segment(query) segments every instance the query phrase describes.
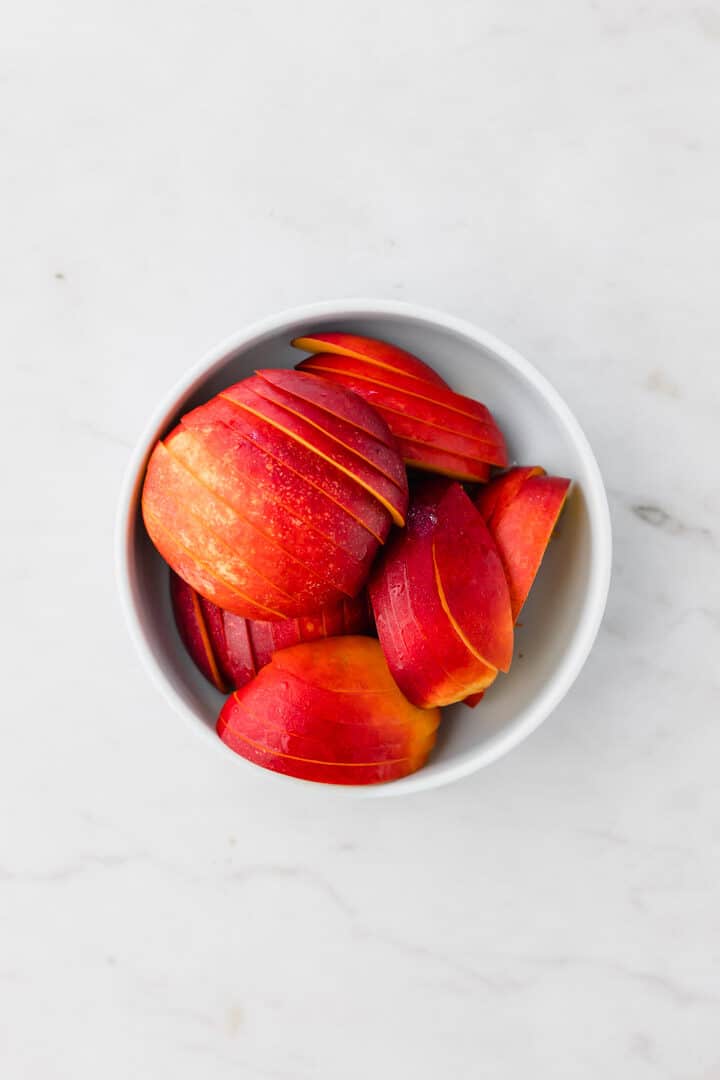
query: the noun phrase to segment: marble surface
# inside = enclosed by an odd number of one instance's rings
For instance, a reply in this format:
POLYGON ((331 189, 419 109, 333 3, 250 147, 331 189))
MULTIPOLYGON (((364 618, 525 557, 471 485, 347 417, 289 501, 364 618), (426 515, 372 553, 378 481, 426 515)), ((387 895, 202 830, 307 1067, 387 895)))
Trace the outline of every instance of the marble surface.
POLYGON ((0 1074, 10 1080, 158 1079, 329 1080, 545 1077, 698 1080, 720 1077, 720 832, 718 368, 720 8, 715 0, 548 0, 403 0, 185 3, 39 0, 5 10, 0 38, 2 442, 3 752, 0 759, 0 1074), (129 451, 161 392, 213 342, 250 320, 299 302, 340 295, 390 295, 447 309, 480 323, 524 352, 569 399, 596 449, 611 497, 617 556, 607 616, 595 650, 570 696, 534 737, 496 766, 452 787, 402 800, 355 803, 239 777, 229 757, 210 754, 166 707, 140 670, 116 605, 111 553, 115 501, 129 451))

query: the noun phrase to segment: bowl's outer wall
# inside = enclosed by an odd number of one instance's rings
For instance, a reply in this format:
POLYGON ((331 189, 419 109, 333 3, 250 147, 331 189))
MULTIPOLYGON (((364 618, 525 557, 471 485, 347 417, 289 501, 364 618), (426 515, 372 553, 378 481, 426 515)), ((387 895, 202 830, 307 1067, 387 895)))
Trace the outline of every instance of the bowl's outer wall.
POLYGON ((155 439, 169 430, 180 416, 221 389, 263 367, 292 367, 301 357, 288 341, 302 332, 322 328, 352 332, 386 339, 416 353, 433 366, 455 389, 483 401, 493 412, 506 436, 511 462, 542 465, 549 473, 570 477, 574 487, 517 629, 514 661, 510 674, 499 678, 475 711, 461 704, 445 710, 438 746, 430 762, 419 774, 391 784, 350 791, 356 794, 393 794, 434 786, 470 772, 500 756, 537 726, 569 688, 591 647, 602 616, 609 580, 611 549, 609 514, 599 471, 584 436, 559 396, 520 356, 479 330, 446 316, 399 304, 368 301, 318 305, 290 313, 237 337, 229 349, 219 346, 191 373, 150 425, 131 463, 118 523, 118 573, 131 632, 151 674, 174 706, 192 719, 220 746, 213 729, 222 698, 199 674, 180 645, 169 605, 167 569, 147 538, 139 513, 139 497, 146 460, 155 439))

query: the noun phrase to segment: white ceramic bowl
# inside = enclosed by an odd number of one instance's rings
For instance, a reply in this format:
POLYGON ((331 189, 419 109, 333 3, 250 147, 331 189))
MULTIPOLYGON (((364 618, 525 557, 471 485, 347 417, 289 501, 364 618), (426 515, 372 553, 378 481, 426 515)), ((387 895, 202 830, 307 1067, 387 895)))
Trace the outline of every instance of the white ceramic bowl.
MULTIPOLYGON (((181 378, 158 407, 133 454, 121 496, 116 541, 118 583, 129 629, 146 669, 166 699, 218 751, 232 754, 216 736, 213 725, 223 699, 196 670, 178 639, 170 608, 167 568, 147 538, 139 513, 139 498, 146 462, 154 444, 185 411, 260 367, 293 366, 301 358, 288 342, 300 333, 321 328, 342 330, 389 340, 425 358, 456 390, 487 403, 505 434, 512 463, 541 464, 547 471, 573 479, 572 493, 525 608, 516 635, 515 661, 508 676, 500 676, 475 711, 461 704, 445 710, 438 743, 429 763, 417 773, 400 781, 363 787, 329 787, 334 792, 366 797, 404 794, 449 783, 495 761, 528 736, 563 698, 580 671, 596 636, 605 606, 611 570, 611 526, 603 482, 591 448, 568 407, 553 388, 523 357, 484 331, 451 316, 394 301, 351 300, 325 302, 287 311, 244 329, 209 352, 194 368, 181 378)), ((235 754, 240 782, 243 768, 263 772, 271 783, 311 784, 260 770, 235 754)))

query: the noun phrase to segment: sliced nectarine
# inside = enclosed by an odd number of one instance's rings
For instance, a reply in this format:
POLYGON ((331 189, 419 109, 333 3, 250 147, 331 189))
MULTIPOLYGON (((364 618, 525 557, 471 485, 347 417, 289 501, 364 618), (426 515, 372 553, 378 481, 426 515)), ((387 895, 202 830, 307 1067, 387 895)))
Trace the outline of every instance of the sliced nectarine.
POLYGON ((513 469, 493 480, 488 494, 482 493, 479 498, 481 510, 489 515, 488 526, 502 559, 510 591, 513 619, 517 619, 532 586, 551 536, 568 494, 570 481, 564 478, 544 475, 538 467, 513 469))
POLYGON ((370 595, 379 637, 393 675, 407 696, 418 705, 445 705, 485 688, 494 680, 499 666, 507 668, 512 651, 512 627, 509 598, 501 564, 483 520, 458 483, 433 481, 420 487, 410 506, 407 529, 390 542, 370 583, 370 595), (473 564, 476 549, 478 553, 477 569, 473 564))
MULTIPOLYGON (((396 524, 403 526, 407 502, 406 479, 403 486, 391 480, 361 454, 349 449, 329 432, 261 396, 249 385, 252 379, 225 390, 221 396, 237 408, 246 410, 250 416, 263 420, 297 444, 316 454, 327 469, 343 473, 363 488, 387 509, 396 524)), ((398 457, 400 468, 403 461, 398 457)))
POLYGON ((448 386, 432 367, 412 354, 396 346, 380 340, 361 336, 335 332, 315 332, 296 338, 292 342, 293 346, 314 354, 332 353, 338 355, 361 360, 378 368, 415 377, 438 386, 448 386))
POLYGON ((279 621, 248 620, 223 609, 201 597, 190 585, 171 571, 171 598, 178 632, 191 657, 204 675, 220 690, 242 687, 270 660, 275 652, 303 642, 336 635, 357 634, 369 629, 370 613, 366 594, 327 607, 315 614, 279 621))
POLYGON ((278 653, 249 685, 229 697, 220 714, 216 730, 225 743, 242 756, 275 771, 319 782, 348 784, 375 783, 407 775, 423 765, 433 746, 440 710, 419 710, 406 701, 392 678, 378 642, 364 637, 343 637, 302 644, 278 653))

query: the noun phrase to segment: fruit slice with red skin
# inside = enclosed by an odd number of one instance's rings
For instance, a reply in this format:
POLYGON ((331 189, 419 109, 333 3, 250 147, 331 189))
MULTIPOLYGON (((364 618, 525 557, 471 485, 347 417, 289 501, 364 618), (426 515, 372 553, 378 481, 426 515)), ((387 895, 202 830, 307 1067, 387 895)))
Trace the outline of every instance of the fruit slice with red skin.
POLYGON ((248 620, 224 610, 203 598, 174 572, 170 570, 170 586, 173 609, 179 634, 191 657, 206 678, 222 691, 243 686, 270 660, 276 651, 307 641, 316 640, 326 636, 363 633, 370 626, 370 615, 366 593, 353 600, 346 599, 315 614, 281 621, 248 620))
MULTIPOLYGON (((262 379, 258 379, 253 391, 260 397, 273 404, 278 406, 336 440, 347 449, 363 458, 402 490, 407 484, 403 463, 394 439, 386 425, 385 436, 382 440, 360 428, 356 424, 325 410, 262 379)), ((305 374, 302 381, 321 382, 319 378, 305 374)), ((344 391, 344 397, 349 398, 350 394, 344 391)), ((379 414, 375 420, 382 422, 379 414)), ((364 412, 368 411, 364 403, 364 412)), ((288 372, 295 375, 300 373, 288 372)))
POLYGON ((505 673, 509 670, 513 653, 513 625, 508 588, 502 562, 494 541, 482 517, 460 484, 451 483, 437 504, 436 515, 437 521, 432 540, 434 571, 442 606, 471 649, 487 664, 505 673), (462 551, 466 553, 465 569, 459 570, 459 555, 462 551))
MULTIPOLYGON (((337 469, 331 468, 323 458, 297 441, 291 440, 282 432, 266 420, 222 399, 217 398, 183 418, 183 426, 194 427, 207 425, 208 422, 224 424, 233 434, 241 435, 325 497, 366 528, 379 542, 383 543, 393 522, 386 508, 353 479, 337 469)), ((305 499, 307 492, 299 486, 298 499, 305 499)), ((303 518, 307 516, 303 508, 303 518)))
POLYGON ((292 345, 299 349, 315 354, 330 353, 361 360, 380 368, 414 377, 439 386, 448 386, 432 367, 412 354, 393 345, 380 340, 361 336, 334 332, 317 332, 298 337, 292 341, 292 345))
POLYGON ((406 440, 398 440, 405 463, 408 467, 427 472, 437 472, 452 479, 470 482, 484 483, 488 480, 490 473, 490 465, 458 457, 424 445, 410 442, 406 440))
POLYGON ((288 605, 288 597, 240 559, 226 543, 208 530, 202 520, 186 505, 180 504, 166 493, 169 456, 160 442, 151 455, 142 496, 142 512, 148 534, 165 561, 204 597, 225 608, 252 618, 285 618, 285 612, 274 605, 288 605))
MULTIPOLYGON (((220 691, 227 693, 230 688, 216 659, 212 638, 213 638, 203 606, 204 602, 197 592, 175 574, 171 573, 170 579, 171 599, 176 624, 183 644, 196 665, 205 677, 220 691)), ((213 605, 209 605, 214 613, 219 613, 220 609, 213 605)))
MULTIPOLYGON (((447 515, 439 521, 437 513, 448 484, 434 482, 422 488, 417 500, 411 503, 406 532, 397 535, 385 551, 369 588, 379 638, 394 677, 407 697, 418 705, 447 705, 489 685, 497 674, 496 668, 478 655, 452 613, 443 605, 433 558, 433 545, 441 531, 447 529, 447 515)), ((458 545, 455 550, 455 571, 468 560, 468 551, 458 545)), ((469 510, 478 516, 468 499, 469 510)), ((460 490, 459 485, 453 484, 449 488, 460 490)))
MULTIPOLYGON (((487 522, 503 564, 510 594, 513 622, 517 620, 535 578, 551 535, 566 499, 570 481, 563 478, 545 476, 545 470, 538 466, 516 467, 496 477, 476 495, 475 503, 487 522)), ((470 695, 465 702, 472 708, 478 703, 482 695, 470 695)))
POLYGON ((495 515, 504 512, 517 495, 527 479, 537 475, 545 475, 545 470, 537 465, 530 467, 515 467, 498 476, 494 477, 493 482, 489 484, 478 493, 475 499, 475 503, 486 522, 490 526, 495 515))
POLYGON ((364 363, 334 356, 308 357, 298 365, 298 370, 322 375, 327 378, 333 376, 338 385, 345 385, 340 378, 353 380, 358 385, 354 392, 360 396, 372 389, 383 388, 388 392, 400 392, 420 403, 424 402, 437 406, 443 406, 450 411, 497 428, 491 412, 485 405, 469 397, 458 394, 446 387, 432 385, 417 379, 400 374, 378 372, 364 363))
POLYGON ((417 710, 402 695, 392 679, 378 643, 370 638, 344 637, 303 644, 275 654, 271 663, 247 686, 229 697, 218 718, 217 731, 224 742, 239 754, 265 767, 301 778, 330 783, 354 784, 379 782, 405 776, 423 765, 435 741, 439 710, 417 710))
MULTIPOLYGON (((325 580, 316 566, 308 566, 301 562, 285 548, 281 547, 202 484, 160 444, 158 451, 166 519, 176 521, 175 528, 188 528, 189 521, 202 533, 206 550, 212 546, 224 569, 224 575, 229 581, 228 571, 237 571, 239 565, 252 572, 255 590, 252 594, 264 605, 281 611, 282 617, 290 617, 340 600, 342 595, 336 587, 325 580)), ((236 615, 246 613, 235 609, 236 615)))
POLYGON ((566 499, 570 483, 568 479, 544 475, 531 475, 525 479, 512 500, 505 506, 496 505, 489 527, 503 562, 510 592, 513 620, 517 619, 532 586, 551 536, 566 499))
POLYGON ((400 526, 404 525, 407 502, 407 487, 401 487, 378 470, 373 464, 356 452, 349 450, 335 439, 295 414, 275 405, 259 395, 248 384, 253 380, 248 380, 224 391, 221 397, 239 409, 245 409, 249 415, 266 421, 292 440, 316 454, 330 468, 342 472, 381 503, 390 514, 396 524, 400 526))
MULTIPOLYGON (((497 674, 491 669, 481 669, 476 660, 465 648, 448 656, 444 648, 438 648, 436 636, 438 622, 433 629, 430 637, 426 634, 411 602, 406 569, 402 562, 395 562, 390 558, 383 561, 384 572, 378 574, 371 584, 371 596, 379 639, 390 664, 393 676, 408 700, 421 707, 449 704, 458 700, 471 689, 488 684, 497 674), (453 666, 452 674, 446 669, 453 666)), ((445 627, 444 644, 447 640, 450 627, 445 627)))
MULTIPOLYGON (((239 471, 212 452, 205 442, 202 431, 190 432, 181 428, 166 440, 165 447, 178 468, 183 471, 183 482, 187 489, 187 498, 194 498, 197 491, 202 505, 213 507, 208 513, 208 520, 212 519, 217 504, 227 520, 244 522, 248 535, 260 537, 264 558, 278 565, 278 558, 284 562, 289 559, 304 568, 307 576, 337 592, 349 595, 356 591, 363 579, 377 549, 377 541, 363 529, 355 539, 355 550, 352 554, 312 527, 285 506, 267 497, 261 485, 269 476, 267 471, 258 477, 258 482, 253 483, 253 473, 239 471)), ((251 446, 242 463, 249 469, 257 468, 253 459, 258 452, 251 446)), ((347 522, 356 530, 360 530, 358 523, 347 522)))
POLYGON ((417 418, 397 413, 391 413, 381 407, 377 409, 392 427, 394 436, 399 443, 408 440, 412 443, 424 444, 431 448, 435 447, 458 456, 501 467, 507 464, 507 454, 504 445, 494 444, 425 423, 417 418))
POLYGON ((400 779, 424 765, 426 759, 412 759, 404 758, 394 761, 361 765, 329 764, 322 761, 312 761, 268 750, 243 736, 236 726, 233 730, 225 725, 217 731, 228 747, 254 764, 269 770, 311 782, 338 785, 363 785, 387 782, 400 779))
MULTIPOLYGON (((331 549, 338 548, 352 557, 351 562, 371 561, 376 552, 379 538, 354 516, 297 473, 270 455, 244 434, 222 422, 189 426, 183 422, 165 442, 172 453, 215 493, 252 521, 262 523, 283 543, 289 535, 294 545, 307 546, 330 564, 336 559, 343 565, 342 556, 331 549)), ((389 516, 381 507, 372 522, 389 529, 389 516)))
POLYGON ((317 373, 365 398, 380 414, 397 440, 405 464, 471 481, 482 480, 487 472, 486 465, 506 466, 507 452, 501 432, 490 416, 483 420, 465 415, 426 397, 435 390, 421 384, 422 397, 359 377, 317 368, 317 373))
MULTIPOLYGON (((225 656, 222 661, 228 679, 232 687, 243 686, 255 676, 259 667, 253 648, 249 630, 250 626, 257 624, 226 611, 216 608, 220 615, 223 627, 226 650, 225 656)), ((275 623, 280 626, 285 623, 275 623)))
MULTIPOLYGON (((441 433, 450 432, 457 436, 464 436, 500 451, 504 450, 504 439, 498 426, 490 414, 486 419, 466 415, 440 402, 364 378, 336 372, 318 372, 316 376, 341 389, 347 389, 356 396, 360 396, 382 416, 389 429, 395 434, 394 425, 399 424, 398 416, 417 421, 418 425, 432 429, 439 428, 441 433)), ((431 430, 432 437, 441 437, 435 431, 431 430)), ((422 393, 433 393, 426 388, 422 387, 422 393)))
POLYGON ((367 408, 367 402, 359 410, 356 403, 357 395, 347 393, 343 387, 336 385, 320 376, 283 369, 261 369, 255 373, 263 381, 295 398, 308 402, 330 414, 347 421, 380 441, 393 445, 392 436, 386 424, 379 416, 374 408, 367 408))

